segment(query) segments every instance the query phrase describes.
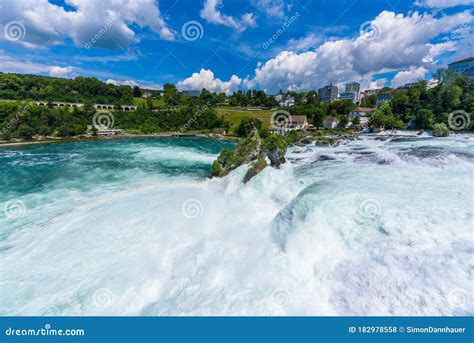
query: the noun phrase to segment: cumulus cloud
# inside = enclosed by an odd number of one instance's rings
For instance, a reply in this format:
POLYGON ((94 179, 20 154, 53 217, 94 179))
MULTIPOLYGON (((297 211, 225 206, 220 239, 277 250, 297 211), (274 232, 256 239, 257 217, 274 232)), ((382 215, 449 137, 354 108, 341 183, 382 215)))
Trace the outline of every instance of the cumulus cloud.
POLYGON ((206 0, 202 9, 200 13, 201 17, 209 22, 214 24, 227 26, 239 32, 243 32, 249 27, 256 27, 256 21, 254 15, 251 13, 247 13, 242 15, 240 20, 231 16, 222 14, 219 10, 218 7, 222 5, 222 0, 206 0))
POLYGON ((392 81, 392 87, 398 87, 408 83, 416 82, 423 79, 428 71, 428 70, 423 67, 415 68, 413 67, 408 70, 398 72, 395 76, 392 81))
POLYGON ((429 69, 435 67, 435 58, 446 51, 452 50, 457 41, 434 44, 430 43, 433 39, 449 33, 464 23, 470 16, 469 11, 443 17, 438 19, 428 14, 420 15, 417 11, 407 16, 383 10, 371 23, 372 30, 362 31, 354 39, 345 39, 326 42, 313 51, 298 53, 291 51, 283 51, 274 58, 258 65, 256 69, 254 78, 245 82, 246 86, 251 87, 259 86, 269 91, 274 91, 280 89, 303 90, 317 88, 326 84, 365 79, 372 79, 374 74, 423 67, 429 69))
POLYGON ((50 69, 49 74, 50 76, 55 77, 65 78, 69 76, 70 76, 73 71, 73 67, 71 66, 63 67, 57 66, 55 66, 50 69))
POLYGON ((414 4, 420 7, 439 8, 448 8, 463 5, 472 5, 472 0, 419 0, 414 4))
POLYGON ((63 44, 66 38, 71 38, 77 47, 98 47, 108 49, 114 49, 126 47, 140 39, 131 28, 133 24, 142 27, 147 27, 164 39, 174 39, 174 33, 166 24, 162 17, 157 3, 153 0, 103 0, 99 1, 87 0, 65 0, 65 4, 73 8, 73 10, 67 10, 61 6, 53 4, 46 0, 37 1, 12 1, 8 3, 8 9, 5 5, 0 10, 0 28, 2 29, 12 21, 19 21, 24 28, 25 33, 23 38, 14 41, 26 47, 42 47, 63 44))
POLYGON ((239 88, 242 83, 241 79, 233 74, 229 81, 223 81, 215 77, 214 73, 211 70, 201 69, 199 73, 194 73, 189 77, 177 83, 178 90, 200 90, 204 88, 208 90, 208 91, 220 93, 221 92, 228 94, 234 91, 239 88))

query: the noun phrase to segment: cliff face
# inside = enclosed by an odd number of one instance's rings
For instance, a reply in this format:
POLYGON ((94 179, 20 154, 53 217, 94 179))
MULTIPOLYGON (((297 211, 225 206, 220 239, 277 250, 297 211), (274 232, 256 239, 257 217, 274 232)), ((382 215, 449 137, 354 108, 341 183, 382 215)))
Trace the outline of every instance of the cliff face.
POLYGON ((244 178, 244 183, 248 182, 252 177, 256 175, 268 165, 265 158, 266 156, 270 161, 270 165, 277 168, 286 161, 284 157, 287 145, 283 138, 275 135, 271 135, 263 140, 257 130, 253 129, 249 136, 241 140, 238 144, 235 150, 229 149, 223 149, 212 166, 211 175, 217 177, 223 177, 233 170, 244 164, 252 163, 247 173, 244 178))

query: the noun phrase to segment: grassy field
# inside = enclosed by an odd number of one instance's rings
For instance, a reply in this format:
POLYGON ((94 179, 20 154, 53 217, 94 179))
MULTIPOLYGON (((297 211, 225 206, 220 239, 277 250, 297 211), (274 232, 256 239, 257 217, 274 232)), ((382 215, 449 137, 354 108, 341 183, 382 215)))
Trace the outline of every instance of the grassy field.
POLYGON ((270 119, 271 115, 274 111, 270 110, 254 110, 234 109, 227 107, 218 107, 217 110, 220 115, 223 115, 226 120, 230 122, 232 128, 236 128, 242 119, 242 118, 246 117, 257 118, 261 120, 264 128, 268 128, 270 123, 270 119))

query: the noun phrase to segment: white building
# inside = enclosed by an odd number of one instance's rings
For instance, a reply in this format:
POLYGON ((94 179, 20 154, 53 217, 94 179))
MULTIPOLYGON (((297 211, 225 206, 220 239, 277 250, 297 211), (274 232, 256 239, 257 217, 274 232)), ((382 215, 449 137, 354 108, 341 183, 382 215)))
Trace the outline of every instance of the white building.
POLYGON ((371 115, 376 109, 374 108, 368 108, 358 107, 349 113, 349 121, 351 122, 357 117, 358 117, 362 126, 367 126, 371 115))
POLYGON ((275 100, 278 102, 280 107, 285 107, 294 106, 295 104, 295 99, 293 96, 280 94, 276 96, 275 95, 275 100))
POLYGON ((350 91, 348 92, 344 92, 340 93, 339 98, 339 100, 350 100, 354 103, 357 104, 359 101, 359 92, 357 91, 350 91))
POLYGON ((332 118, 327 118, 323 123, 323 127, 326 128, 334 129, 335 128, 339 125, 340 121, 336 118, 334 117, 330 117, 332 118))

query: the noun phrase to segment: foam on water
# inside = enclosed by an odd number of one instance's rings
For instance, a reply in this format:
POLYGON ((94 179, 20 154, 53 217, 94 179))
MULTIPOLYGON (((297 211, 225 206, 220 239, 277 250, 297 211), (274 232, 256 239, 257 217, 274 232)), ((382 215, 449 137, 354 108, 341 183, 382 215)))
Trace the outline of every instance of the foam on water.
POLYGON ((209 148, 213 141, 161 142, 152 141, 116 143, 105 155, 100 141, 85 148, 120 164, 93 165, 91 154, 71 157, 69 164, 63 163, 63 173, 69 176, 68 167, 80 170, 69 181, 59 174, 36 190, 22 193, 9 182, 4 202, 14 195, 26 204, 25 216, 12 220, 0 216, 1 233, 0 262, 2 314, 38 315, 45 314, 74 315, 468 315, 474 314, 472 281, 473 259, 473 139, 468 136, 457 136, 445 139, 364 138, 332 148, 312 146, 290 148, 288 162, 279 169, 267 168, 246 184, 241 183, 248 167, 242 166, 223 179, 204 179, 205 173, 190 172, 190 161, 209 167, 218 150, 209 148))

